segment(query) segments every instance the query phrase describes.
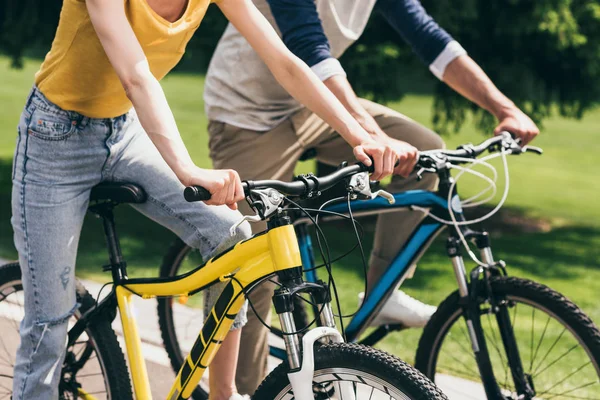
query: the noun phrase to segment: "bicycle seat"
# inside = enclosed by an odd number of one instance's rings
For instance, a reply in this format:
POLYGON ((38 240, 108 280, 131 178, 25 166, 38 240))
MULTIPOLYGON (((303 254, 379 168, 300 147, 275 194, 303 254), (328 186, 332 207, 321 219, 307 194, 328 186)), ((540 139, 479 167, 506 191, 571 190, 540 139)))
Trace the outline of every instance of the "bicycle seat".
POLYGON ((111 201, 115 203, 145 203, 147 196, 143 188, 133 183, 115 182, 103 182, 92 188, 90 196, 90 201, 111 201))

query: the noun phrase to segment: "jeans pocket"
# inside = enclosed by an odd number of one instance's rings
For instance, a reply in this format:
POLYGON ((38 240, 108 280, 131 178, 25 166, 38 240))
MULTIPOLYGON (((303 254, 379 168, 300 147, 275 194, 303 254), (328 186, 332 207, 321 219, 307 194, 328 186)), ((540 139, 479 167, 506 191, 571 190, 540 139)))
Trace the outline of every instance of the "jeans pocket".
POLYGON ((64 140, 77 131, 77 121, 69 119, 68 114, 58 113, 48 111, 38 107, 32 113, 27 129, 28 134, 41 139, 54 141, 59 140, 64 140))

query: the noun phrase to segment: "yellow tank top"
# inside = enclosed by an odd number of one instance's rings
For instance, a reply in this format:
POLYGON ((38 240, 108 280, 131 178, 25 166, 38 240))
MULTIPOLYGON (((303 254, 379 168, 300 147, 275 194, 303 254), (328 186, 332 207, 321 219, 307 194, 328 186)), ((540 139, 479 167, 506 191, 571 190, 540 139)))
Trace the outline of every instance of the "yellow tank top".
MULTIPOLYGON (((44 95, 51 101, 63 109, 77 112, 91 118, 112 118, 126 113, 132 106, 96 34, 87 11, 85 0, 64 0, 58 28, 51 48, 35 77, 35 83, 44 95)), ((179 61, 183 55, 186 45, 199 25, 211 0, 189 0, 183 15, 178 21, 172 23, 159 16, 148 4, 145 0, 123 0, 127 17, 148 60, 152 74, 160 81, 179 61)))

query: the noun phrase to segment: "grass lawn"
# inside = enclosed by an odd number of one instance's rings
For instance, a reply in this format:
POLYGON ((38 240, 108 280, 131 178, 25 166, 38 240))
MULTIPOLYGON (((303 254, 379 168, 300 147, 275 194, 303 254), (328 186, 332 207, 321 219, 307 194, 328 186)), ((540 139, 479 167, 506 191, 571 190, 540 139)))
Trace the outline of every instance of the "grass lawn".
MULTIPOLYGON (((597 299, 600 288, 600 209, 595 200, 600 191, 600 182, 594 169, 600 123, 600 110, 595 110, 580 121, 552 118, 544 123, 545 130, 535 144, 545 149, 544 157, 526 155, 510 159, 510 193, 504 218, 491 221, 495 254, 507 262, 511 274, 534 279, 552 287, 573 300, 595 321, 600 321, 600 306, 597 299)), ((37 62, 27 61, 24 71, 9 70, 7 58, 0 58, 0 230, 0 257, 15 258, 10 225, 10 194, 11 158, 14 149, 18 117, 37 67, 37 62)), ((186 143, 195 161, 202 166, 210 166, 207 149, 206 118, 204 114, 202 97, 203 77, 178 74, 166 78, 163 85, 186 143)), ((122 246, 130 266, 131 276, 156 276, 158 265, 172 238, 171 234, 126 207, 118 211, 117 220, 121 228, 122 246)), ((403 287, 408 293, 426 302, 437 304, 456 288, 451 268, 443 249, 443 240, 438 240, 421 261, 414 279, 407 281, 403 287)), ((109 277, 100 271, 106 259, 100 223, 88 217, 81 240, 77 272, 82 276, 106 281, 109 277)), ((362 268, 359 256, 344 259, 334 266, 336 282, 341 289, 344 312, 349 313, 356 308, 356 293, 363 288, 362 268)), ((394 108, 430 126, 431 97, 424 95, 407 95, 402 102, 391 104, 394 108)), ((420 331, 414 330, 390 336, 381 346, 408 361, 413 360, 420 331)), ((353 246, 349 225, 335 225, 328 228, 335 253, 353 246)), ((464 143, 481 141, 483 136, 467 125, 460 133, 446 138, 449 147, 464 143)), ((373 223, 365 220, 366 234, 365 246, 369 250, 373 229, 373 223)), ((476 185, 464 180, 461 193, 469 194, 476 190, 476 185)), ((302 171, 311 171, 312 163, 300 165, 302 171)))

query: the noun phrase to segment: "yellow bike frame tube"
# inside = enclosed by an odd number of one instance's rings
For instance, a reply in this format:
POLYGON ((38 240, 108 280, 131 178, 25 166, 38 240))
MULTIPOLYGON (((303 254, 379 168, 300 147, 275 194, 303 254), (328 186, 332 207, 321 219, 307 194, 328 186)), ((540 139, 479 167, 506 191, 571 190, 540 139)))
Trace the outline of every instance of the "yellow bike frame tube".
POLYGON ((190 397, 201 379, 204 372, 216 354, 222 342, 228 334, 234 319, 244 303, 245 298, 242 292, 242 287, 232 279, 226 286, 205 321, 201 331, 189 354, 186 358, 167 399, 172 400, 186 399, 190 397))
POLYGON ((301 260, 297 240, 293 226, 287 225, 269 230, 266 234, 258 235, 246 241, 239 243, 227 252, 208 261, 202 268, 191 274, 165 282, 158 280, 146 279, 144 283, 125 283, 124 285, 133 292, 145 298, 160 296, 168 296, 185 295, 235 272, 236 278, 245 285, 280 270, 301 266, 301 260))
POLYGON ((150 387, 145 363, 141 347, 141 343, 131 299, 132 293, 121 286, 116 286, 116 294, 125 340, 135 394, 137 399, 152 399, 150 387))
POLYGON ((136 395, 137 399, 151 399, 147 374, 141 350, 141 345, 130 303, 132 293, 148 298, 159 296, 186 295, 217 280, 229 281, 206 320, 197 340, 179 372, 168 398, 170 400, 189 398, 229 331, 235 317, 241 308, 245 300, 243 289, 253 283, 278 271, 302 266, 296 234, 292 225, 284 225, 270 230, 238 244, 228 251, 210 260, 201 268, 190 274, 165 282, 160 280, 144 279, 142 283, 126 283, 122 286, 117 286, 116 291, 126 342, 136 395))
POLYGON ((218 264, 232 260, 238 261, 229 265, 230 272, 235 271, 235 279, 230 279, 205 321, 201 332, 190 353, 186 358, 168 397, 169 400, 189 399, 198 384, 205 370, 212 360, 229 331, 234 320, 245 300, 243 291, 245 287, 277 271, 301 266, 300 254, 294 229, 291 225, 272 229, 264 235, 258 236, 233 248, 229 253, 212 260, 206 265, 218 264), (245 255, 253 253, 246 247, 255 244, 260 246, 261 253, 244 259, 245 255))

